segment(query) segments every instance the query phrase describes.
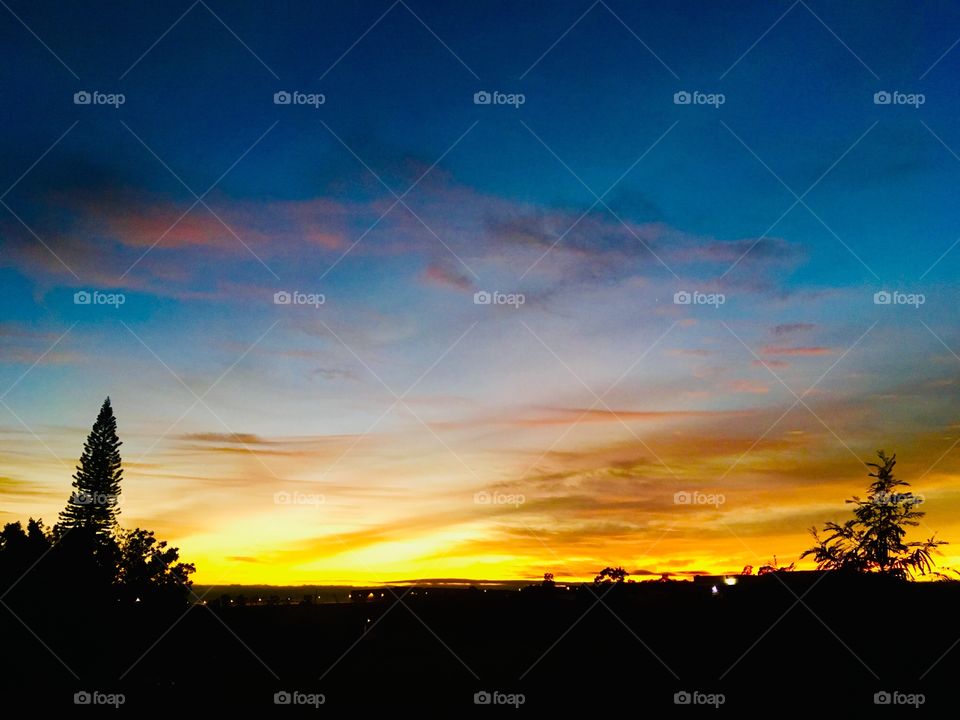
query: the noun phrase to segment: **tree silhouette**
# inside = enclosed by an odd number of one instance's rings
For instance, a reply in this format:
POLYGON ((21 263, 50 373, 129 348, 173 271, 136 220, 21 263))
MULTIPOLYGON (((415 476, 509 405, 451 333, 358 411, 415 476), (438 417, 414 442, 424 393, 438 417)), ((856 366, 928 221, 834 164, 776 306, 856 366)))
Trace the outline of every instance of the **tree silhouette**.
POLYGON ((629 574, 624 568, 619 566, 615 568, 607 566, 594 578, 594 584, 608 584, 614 582, 623 583, 629 574))
POLYGON ((19 575, 26 571, 33 562, 44 553, 45 548, 37 548, 35 543, 32 539, 35 534, 36 521, 31 518, 28 524, 28 532, 24 532, 21 522, 7 523, 0 532, 0 575, 4 580, 8 579, 12 582, 19 575))
POLYGON ((810 529, 816 544, 801 554, 801 559, 812 555, 819 569, 882 573, 904 579, 932 571, 935 565, 932 554, 938 546, 947 543, 933 538, 918 542, 904 542, 908 526, 917 526, 925 513, 916 509, 924 500, 909 491, 897 492, 899 487, 910 486, 907 482, 895 479, 893 472, 897 455, 888 456, 882 450, 878 452, 879 463, 866 463, 872 470, 868 475, 875 479, 869 484, 867 498, 862 501, 857 495, 845 502, 854 504, 853 517, 842 524, 826 522, 821 533, 816 527, 810 529))
POLYGON ((149 598, 167 599, 184 597, 193 583, 188 577, 196 570, 192 563, 179 563, 179 548, 168 547, 167 542, 157 540, 152 531, 137 528, 129 531, 121 531, 118 538, 119 556, 116 579, 121 592, 121 598, 135 603, 149 598))
POLYGON ((20 522, 6 524, 0 532, 0 592, 15 582, 17 595, 28 605, 36 606, 42 600, 52 598, 55 588, 69 587, 74 608, 79 612, 98 612, 105 604, 114 608, 117 601, 142 602, 157 604, 183 605, 190 591, 193 564, 179 562, 179 550, 156 538, 153 532, 145 529, 121 530, 117 522, 116 500, 119 496, 122 473, 115 417, 107 397, 86 441, 73 483, 74 491, 60 517, 60 522, 51 530, 46 529, 41 521, 30 519, 25 532, 20 522), (39 562, 49 552, 49 558, 39 562))
POLYGON ((121 444, 116 432, 116 420, 108 397, 107 397, 87 438, 72 485, 74 489, 65 508, 60 514, 60 525, 64 530, 85 529, 101 539, 111 537, 116 527, 116 518, 119 513, 118 502, 122 472, 119 448, 121 444))

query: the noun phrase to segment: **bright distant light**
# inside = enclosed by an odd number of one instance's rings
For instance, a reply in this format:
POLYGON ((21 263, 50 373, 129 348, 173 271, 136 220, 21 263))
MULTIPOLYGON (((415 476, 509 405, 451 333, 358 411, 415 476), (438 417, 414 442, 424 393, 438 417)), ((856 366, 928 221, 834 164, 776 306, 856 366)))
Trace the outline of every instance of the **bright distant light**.
POLYGON ((713 585, 711 589, 711 594, 716 595, 718 594, 718 589, 716 585, 713 585))
POLYGON ((737 584, 737 578, 733 577, 726 577, 728 578, 724 578, 724 584, 729 585, 727 586, 732 586, 737 584))

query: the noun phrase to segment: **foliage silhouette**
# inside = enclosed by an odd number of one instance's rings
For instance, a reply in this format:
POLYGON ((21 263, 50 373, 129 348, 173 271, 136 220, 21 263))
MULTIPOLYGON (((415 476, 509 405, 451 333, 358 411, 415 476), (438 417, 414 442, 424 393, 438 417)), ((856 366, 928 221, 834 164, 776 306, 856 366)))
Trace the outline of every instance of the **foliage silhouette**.
POLYGON ((119 554, 116 579, 121 599, 137 602, 144 598, 173 599, 182 596, 192 583, 189 577, 196 569, 192 563, 179 563, 179 548, 169 547, 166 541, 157 540, 153 531, 136 528, 132 530, 120 531, 118 538, 119 554))
POLYGON ((623 583, 629 574, 624 568, 619 566, 615 568, 607 566, 593 579, 595 584, 623 583))
POLYGON ((761 566, 758 570, 757 575, 764 575, 775 572, 790 572, 795 570, 795 562, 785 566, 779 566, 776 555, 774 555, 772 561, 761 566))
POLYGON ((822 531, 814 527, 810 530, 816 544, 802 553, 801 559, 812 555, 820 570, 841 570, 859 572, 877 572, 904 579, 932 572, 935 566, 932 554, 939 546, 947 543, 932 537, 920 542, 905 542, 907 527, 916 526, 925 513, 916 509, 924 500, 909 491, 897 492, 898 488, 908 486, 907 482, 895 479, 893 472, 897 455, 888 456, 881 449, 878 453, 879 463, 866 463, 872 470, 868 475, 874 479, 869 485, 866 500, 855 496, 845 502, 855 505, 852 518, 843 523, 826 522, 822 531))

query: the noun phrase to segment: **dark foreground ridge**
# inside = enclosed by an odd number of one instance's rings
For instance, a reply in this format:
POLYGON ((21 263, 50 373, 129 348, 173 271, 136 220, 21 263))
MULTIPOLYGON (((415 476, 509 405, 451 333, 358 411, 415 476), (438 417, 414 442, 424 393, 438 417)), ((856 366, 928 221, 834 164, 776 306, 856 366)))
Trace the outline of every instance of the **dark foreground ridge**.
POLYGON ((763 576, 702 577, 693 582, 655 582, 503 589, 411 587, 356 590, 347 602, 240 606, 217 599, 177 610, 142 603, 118 604, 115 611, 76 614, 69 588, 52 602, 18 603, 14 592, 5 600, 14 612, 0 614, 6 694, 41 696, 45 705, 74 708, 76 700, 99 704, 122 701, 124 711, 258 709, 280 714, 285 704, 339 714, 369 708, 447 709, 456 712, 486 712, 485 704, 526 708, 605 707, 707 711, 779 707, 875 712, 940 709, 954 704, 960 653, 954 646, 960 636, 960 583, 907 583, 876 575, 784 571, 763 576))

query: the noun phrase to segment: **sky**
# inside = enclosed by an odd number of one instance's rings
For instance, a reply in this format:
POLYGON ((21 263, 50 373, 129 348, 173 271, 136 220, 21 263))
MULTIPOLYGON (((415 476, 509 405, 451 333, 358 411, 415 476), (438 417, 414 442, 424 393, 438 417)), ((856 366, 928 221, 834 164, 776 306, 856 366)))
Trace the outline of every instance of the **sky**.
MULTIPOLYGON (((10 0, 0 10, 0 103, 0 523, 39 517, 52 524, 70 493, 71 474, 102 400, 109 395, 116 411, 125 469, 120 523, 149 528, 179 547, 203 583, 364 583, 421 578, 524 579, 554 572, 558 580, 592 577, 601 567, 619 564, 635 574, 722 572, 795 559, 809 544, 808 527, 849 513, 844 499, 866 488, 866 462, 880 449, 898 453, 897 473, 924 497, 927 516, 912 537, 960 541, 960 331, 956 323, 960 242, 958 93, 960 9, 955 3, 695 2, 337 2, 32 3, 10 0)), ((940 564, 958 563, 960 548, 948 544, 940 564)))

